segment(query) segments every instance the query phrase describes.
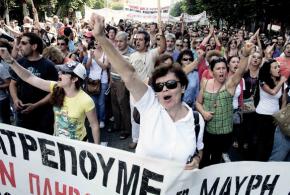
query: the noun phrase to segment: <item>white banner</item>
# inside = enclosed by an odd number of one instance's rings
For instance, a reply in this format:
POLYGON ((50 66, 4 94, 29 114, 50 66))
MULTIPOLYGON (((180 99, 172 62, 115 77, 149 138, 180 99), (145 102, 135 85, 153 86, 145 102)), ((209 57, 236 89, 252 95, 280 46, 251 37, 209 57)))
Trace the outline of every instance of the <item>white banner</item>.
POLYGON ((183 13, 183 16, 184 22, 188 23, 193 22, 197 22, 203 20, 207 19, 206 18, 206 11, 203 11, 202 13, 195 15, 190 15, 186 13, 183 13))
POLYGON ((77 195, 89 195, 146 194, 179 195, 217 195, 221 194, 250 195, 281 195, 290 193, 290 163, 276 162, 267 163, 249 162, 226 163, 208 167, 201 170, 191 171, 183 171, 183 165, 163 160, 141 157, 129 152, 93 144, 55 137, 16 127, 7 125, 0 123, 0 194, 11 195, 27 195, 31 194, 40 195, 54 195, 58 194, 77 195))

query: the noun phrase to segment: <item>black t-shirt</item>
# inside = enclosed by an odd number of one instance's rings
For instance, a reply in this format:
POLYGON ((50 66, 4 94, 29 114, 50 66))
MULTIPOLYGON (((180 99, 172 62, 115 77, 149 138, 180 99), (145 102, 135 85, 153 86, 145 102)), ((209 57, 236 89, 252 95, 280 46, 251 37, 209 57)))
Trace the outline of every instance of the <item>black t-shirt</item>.
POLYGON ((246 71, 243 77, 245 81, 245 89, 243 93, 243 98, 245 99, 249 98, 254 95, 254 94, 256 87, 257 82, 257 78, 253 78, 250 76, 250 72, 248 69, 247 73, 246 71))
MULTIPOLYGON (((54 63, 49 60, 42 58, 40 60, 36 61, 30 61, 25 58, 22 58, 17 62, 21 65, 26 69, 28 70, 34 75, 46 80, 51 80, 56 81, 58 78, 58 74, 56 69, 54 63)), ((24 104, 27 103, 33 103, 37 102, 46 96, 49 93, 34 87, 20 79, 13 70, 11 73, 12 79, 16 81, 17 83, 17 93, 18 97, 24 104)))

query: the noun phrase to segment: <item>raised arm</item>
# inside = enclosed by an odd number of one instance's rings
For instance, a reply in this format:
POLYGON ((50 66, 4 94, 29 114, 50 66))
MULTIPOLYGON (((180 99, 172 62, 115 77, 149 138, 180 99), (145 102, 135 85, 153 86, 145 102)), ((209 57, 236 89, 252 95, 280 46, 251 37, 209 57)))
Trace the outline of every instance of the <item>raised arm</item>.
POLYGON ((242 49, 242 56, 240 61, 239 66, 235 73, 228 79, 227 84, 229 92, 232 94, 234 93, 236 87, 239 83, 242 78, 243 75, 248 65, 248 58, 254 45, 251 43, 249 42, 248 41, 242 49))
POLYGON ((45 80, 33 75, 33 74, 21 66, 17 61, 12 58, 7 49, 8 48, 0 48, 0 55, 2 59, 4 59, 5 62, 10 65, 10 66, 17 75, 24 81, 35 87, 45 91, 50 92, 50 81, 45 80))
POLYGON ((124 81, 127 88, 130 92, 136 101, 140 100, 147 90, 147 85, 146 85, 141 81, 132 65, 127 62, 115 48, 112 44, 106 37, 104 31, 104 18, 94 13, 93 13, 91 17, 91 21, 90 23, 93 28, 93 33, 95 37, 99 42, 99 44, 101 44, 103 49, 109 60, 112 66, 121 77, 123 81, 124 81))
POLYGON ((213 34, 214 32, 214 28, 211 24, 210 29, 210 31, 208 35, 204 38, 201 44, 202 45, 206 46, 204 45, 206 45, 213 34))

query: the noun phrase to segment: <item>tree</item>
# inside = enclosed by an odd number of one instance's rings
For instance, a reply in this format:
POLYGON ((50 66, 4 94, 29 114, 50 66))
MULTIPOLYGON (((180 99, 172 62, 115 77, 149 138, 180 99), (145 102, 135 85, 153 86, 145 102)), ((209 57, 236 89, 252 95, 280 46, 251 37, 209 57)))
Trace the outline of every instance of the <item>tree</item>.
POLYGON ((175 3, 173 7, 172 7, 170 11, 170 15, 174 16, 175 17, 179 16, 183 13, 182 6, 182 2, 180 1, 176 3, 175 3))

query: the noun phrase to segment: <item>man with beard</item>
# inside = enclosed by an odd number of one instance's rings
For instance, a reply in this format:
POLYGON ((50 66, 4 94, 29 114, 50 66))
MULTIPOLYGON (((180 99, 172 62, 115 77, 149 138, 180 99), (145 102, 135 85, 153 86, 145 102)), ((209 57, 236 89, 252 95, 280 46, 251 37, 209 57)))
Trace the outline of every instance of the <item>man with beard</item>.
MULTIPOLYGON (((145 82, 147 82, 149 77, 150 77, 157 59, 159 55, 163 53, 166 49, 166 45, 165 38, 163 34, 162 30, 160 30, 160 46, 154 49, 150 50, 149 51, 150 43, 150 34, 145 31, 138 31, 135 42, 136 46, 136 52, 133 53, 130 57, 130 62, 133 66, 141 79, 145 82)), ((131 110, 132 135, 133 142, 134 143, 130 144, 130 148, 135 148, 137 145, 139 134, 139 125, 135 122, 133 118, 132 109, 131 110)), ((124 139, 129 136, 127 135, 122 135, 121 134, 120 139, 124 139)), ((131 104, 133 102, 132 98, 131 96, 130 100, 131 104)))
MULTIPOLYGON (((12 79, 9 87, 11 96, 16 110, 16 125, 22 127, 52 135, 53 133, 53 115, 52 106, 49 104, 50 96, 48 93, 34 87, 28 84, 23 81, 12 71, 12 79)), ((28 70, 33 74, 41 78, 48 80, 58 80, 58 75, 53 63, 50 61, 42 57, 41 54, 43 50, 43 43, 40 37, 33 33, 24 33, 21 39, 20 43, 18 47, 24 58, 19 59, 18 63, 28 70)), ((5 61, 9 64, 13 63, 13 61, 5 61)))

